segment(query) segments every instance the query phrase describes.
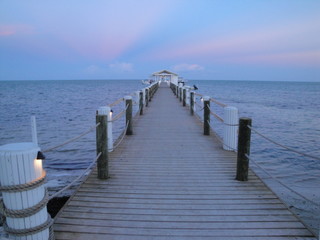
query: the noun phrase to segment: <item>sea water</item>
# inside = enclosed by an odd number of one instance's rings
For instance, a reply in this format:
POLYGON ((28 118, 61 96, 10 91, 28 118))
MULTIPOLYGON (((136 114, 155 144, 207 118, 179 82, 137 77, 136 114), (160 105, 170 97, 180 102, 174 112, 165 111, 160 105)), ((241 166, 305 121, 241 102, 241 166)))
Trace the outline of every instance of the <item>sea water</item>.
MULTIPOLYGON (((0 145, 10 143, 31 141, 30 116, 35 114, 37 121, 39 147, 44 150, 61 143, 80 134, 95 125, 95 114, 97 109, 144 87, 139 80, 86 80, 78 81, 0 81, 0 145)), ((320 83, 296 82, 225 81, 205 81, 195 80, 189 82, 190 86, 194 84, 200 89, 196 92, 212 97, 225 104, 239 108, 239 117, 250 117, 254 128, 268 137, 284 145, 299 151, 319 157, 320 153, 320 83)), ((257 167, 254 163, 250 165, 276 193, 282 197, 288 206, 294 208, 297 214, 301 215, 310 226, 316 229, 319 223, 320 183, 320 161, 285 150, 265 140, 256 134, 252 132, 251 157, 263 168, 257 167), (307 201, 294 192, 298 193, 311 201, 307 201), (284 187, 288 186, 289 190, 284 187)), ((44 166, 47 172, 49 180, 47 184, 51 192, 57 191, 70 182, 87 167, 95 157, 95 131, 74 142, 45 154, 44 166)), ((119 121, 114 127, 116 138, 123 129, 124 121, 119 121)), ((218 134, 222 135, 222 124, 213 119, 212 124, 218 134)), ((212 110, 223 117, 223 109, 211 102, 212 110)), ((124 107, 122 102, 119 107, 115 107, 115 113, 124 107)))

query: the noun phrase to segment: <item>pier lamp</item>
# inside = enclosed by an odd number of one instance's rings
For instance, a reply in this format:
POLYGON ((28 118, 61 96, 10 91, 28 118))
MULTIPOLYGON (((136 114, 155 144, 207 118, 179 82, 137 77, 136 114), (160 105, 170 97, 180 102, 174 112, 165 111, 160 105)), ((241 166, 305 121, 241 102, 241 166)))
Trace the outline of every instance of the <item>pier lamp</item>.
POLYGON ((35 160, 34 161, 34 166, 37 177, 42 176, 43 167, 42 166, 42 162, 45 158, 44 154, 40 151, 38 151, 37 154, 37 156, 35 160))

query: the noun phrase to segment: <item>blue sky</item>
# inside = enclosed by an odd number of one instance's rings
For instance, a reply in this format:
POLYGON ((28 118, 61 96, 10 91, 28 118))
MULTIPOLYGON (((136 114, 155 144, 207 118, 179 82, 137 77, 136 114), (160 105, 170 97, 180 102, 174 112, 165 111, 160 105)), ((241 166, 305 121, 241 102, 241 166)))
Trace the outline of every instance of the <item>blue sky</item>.
POLYGON ((103 79, 138 79, 147 78, 150 73, 164 69, 171 70, 188 79, 298 81, 320 81, 320 0, 92 0, 88 1, 70 0, 66 1, 56 0, 39 1, 35 0, 0 0, 0 80, 103 79))

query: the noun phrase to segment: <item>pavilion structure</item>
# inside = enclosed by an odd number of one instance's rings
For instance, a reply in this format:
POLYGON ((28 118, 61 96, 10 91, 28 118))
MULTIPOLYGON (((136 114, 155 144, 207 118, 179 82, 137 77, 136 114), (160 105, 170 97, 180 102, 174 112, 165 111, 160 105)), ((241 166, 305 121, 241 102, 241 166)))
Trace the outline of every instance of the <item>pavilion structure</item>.
POLYGON ((163 71, 156 72, 151 75, 152 79, 156 81, 165 81, 170 82, 178 86, 179 78, 178 74, 171 72, 167 70, 161 70, 163 71))

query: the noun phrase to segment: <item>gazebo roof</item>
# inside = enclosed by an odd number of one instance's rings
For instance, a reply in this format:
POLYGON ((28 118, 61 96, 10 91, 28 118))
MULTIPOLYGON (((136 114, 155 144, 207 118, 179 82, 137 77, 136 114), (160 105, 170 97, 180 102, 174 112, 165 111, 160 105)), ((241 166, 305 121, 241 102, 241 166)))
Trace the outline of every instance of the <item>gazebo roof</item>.
POLYGON ((167 70, 161 70, 163 71, 156 72, 152 74, 152 76, 159 75, 164 75, 162 74, 170 75, 168 74, 178 76, 178 74, 171 72, 167 70))

